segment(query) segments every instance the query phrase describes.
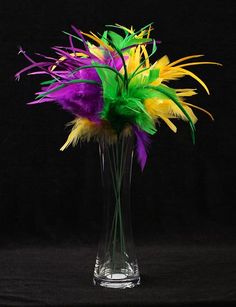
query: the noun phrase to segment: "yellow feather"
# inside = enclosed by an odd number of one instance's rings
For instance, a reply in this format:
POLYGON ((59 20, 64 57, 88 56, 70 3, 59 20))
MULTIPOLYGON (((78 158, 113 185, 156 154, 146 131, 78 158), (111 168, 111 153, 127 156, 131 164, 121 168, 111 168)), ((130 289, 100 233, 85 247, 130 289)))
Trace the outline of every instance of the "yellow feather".
POLYGON ((89 140, 91 136, 91 131, 88 131, 92 128, 91 123, 89 120, 80 118, 76 118, 76 119, 69 123, 68 125, 73 125, 72 129, 65 143, 60 149, 62 151, 68 147, 71 143, 74 147, 78 142, 80 138, 81 139, 85 134, 89 140))
POLYGON ((80 32, 84 35, 90 38, 96 42, 100 45, 107 49, 107 50, 112 51, 113 51, 113 48, 109 46, 109 45, 104 42, 94 34, 91 32, 90 32, 91 34, 83 32, 80 32))
POLYGON ((181 70, 177 70, 179 69, 174 67, 171 69, 166 68, 160 69, 160 78, 161 78, 165 81, 172 80, 176 80, 185 76, 187 74, 179 71, 181 70))
MULTIPOLYGON (((183 120, 188 121, 187 117, 185 115, 173 101, 169 100, 165 100, 161 106, 160 105, 160 109, 162 109, 162 112, 165 113, 168 118, 179 118, 183 120)), ((193 112, 191 108, 183 104, 182 105, 183 107, 187 112, 189 116, 194 124, 197 122, 197 118, 193 112)))
POLYGON ((163 78, 158 78, 152 82, 151 85, 153 86, 157 86, 161 84, 163 80, 163 78))
POLYGON ((127 69, 128 73, 130 73, 134 72, 137 67, 139 66, 141 57, 140 46, 133 48, 130 50, 130 55, 128 60, 127 61, 127 69))
POLYGON ((136 36, 134 37, 143 38, 146 32, 144 29, 142 32, 141 31, 138 35, 134 35, 136 36))
POLYGON ((196 89, 189 89, 185 88, 187 89, 176 89, 176 95, 179 97, 183 97, 192 96, 197 94, 196 91, 196 89))
MULTIPOLYGON (((87 55, 83 53, 79 52, 75 52, 77 53, 70 53, 70 56, 75 57, 73 56, 83 57, 87 57, 87 55)), ((58 63, 63 61, 67 58, 64 56, 60 57, 57 61, 57 63, 58 63)), ((55 70, 55 69, 57 66, 57 64, 55 65, 53 65, 51 69, 51 71, 55 70)))
POLYGON ((213 120, 214 120, 214 118, 211 113, 206 110, 205 109, 189 103, 184 102, 184 105, 186 105, 200 110, 205 113, 213 120))
POLYGON ((145 60, 145 64, 146 68, 150 67, 150 63, 148 55, 148 53, 145 46, 143 45, 141 45, 142 51, 144 55, 145 60))
POLYGON ((184 77, 185 75, 189 75, 202 85, 208 94, 209 94, 209 90, 205 83, 196 75, 190 71, 183 68, 183 67, 190 66, 200 65, 211 64, 218 65, 222 66, 222 64, 215 62, 197 62, 187 63, 179 65, 175 65, 186 60, 194 58, 204 56, 202 55, 191 55, 193 56, 188 56, 175 61, 171 63, 168 62, 168 59, 165 55, 164 60, 162 57, 158 62, 157 60, 156 67, 161 69, 160 70, 160 78, 164 79, 163 80, 163 81, 174 80, 184 77))
POLYGON ((157 99, 153 98, 155 99, 149 98, 151 99, 145 99, 144 103, 145 107, 146 110, 149 114, 154 120, 158 117, 157 112, 158 114, 157 107, 157 99))
POLYGON ((190 62, 192 63, 187 63, 176 66, 177 67, 182 67, 191 66, 200 65, 211 64, 220 66, 224 66, 220 63, 216 62, 190 62))
MULTIPOLYGON (((80 140, 89 142, 92 138, 97 141, 104 141, 110 144, 111 144, 117 141, 117 134, 111 127, 108 121, 102 121, 98 124, 91 121, 86 118, 76 118, 76 119, 69 123, 68 125, 73 125, 73 126, 69 135, 65 143, 59 150, 64 151, 68 146, 72 144, 74 147, 78 142, 80 140)), ((131 134, 132 130, 131 126, 127 125, 123 130, 122 132, 124 136, 127 136, 131 134)))
MULTIPOLYGON (((175 103, 171 100, 162 100, 154 98, 155 99, 146 99, 144 103, 147 111, 154 120, 158 118, 158 117, 173 118, 179 118, 186 121, 188 120, 184 114, 175 103)), ((187 111, 193 123, 196 123, 197 119, 191 108, 186 105, 186 104, 182 103, 183 108, 187 111)))
POLYGON ((184 61, 187 60, 194 58, 201 57, 205 55, 190 55, 192 56, 187 56, 179 59, 169 64, 169 66, 174 66, 179 63, 184 61))
POLYGON ((170 63, 169 59, 167 55, 164 56, 157 61, 154 65, 155 68, 158 69, 159 69, 166 66, 170 63))
POLYGON ((127 27, 120 25, 116 23, 115 25, 124 30, 131 34, 135 33, 134 32, 134 30, 132 26, 131 25, 131 29, 128 29, 127 27))
POLYGON ((150 33, 153 29, 151 26, 151 24, 148 29, 147 36, 148 39, 150 37, 150 33))
MULTIPOLYGON (((155 99, 146 99, 144 103, 146 109, 149 114, 153 119, 154 120, 158 120, 156 119, 161 118, 168 126, 172 131, 176 133, 177 132, 177 128, 172 122, 169 118, 179 118, 186 121, 188 120, 184 114, 178 107, 177 105, 170 100, 162 100, 154 98, 155 99)), ((193 123, 196 123, 197 119, 197 118, 189 106, 183 104, 183 108, 187 111, 193 123)))
POLYGON ((134 58, 135 64, 135 68, 137 68, 138 67, 140 63, 141 55, 140 44, 136 49, 135 56, 135 60, 134 58))
POLYGON ((177 131, 177 127, 166 117, 162 115, 159 115, 159 116, 168 126, 175 134, 177 131))
POLYGON ((190 76, 200 83, 204 88, 209 96, 209 93, 210 95, 209 90, 205 83, 197 76, 193 73, 185 69, 181 68, 178 69, 183 72, 185 74, 190 76))
MULTIPOLYGON (((193 123, 194 124, 196 123, 198 119, 197 118, 191 108, 187 106, 184 104, 183 103, 183 107, 187 112, 193 123)), ((183 119, 188 120, 184 114, 183 115, 183 119)))
POLYGON ((102 60, 104 59, 104 55, 101 49, 96 46, 92 45, 89 47, 90 52, 97 57, 102 60))

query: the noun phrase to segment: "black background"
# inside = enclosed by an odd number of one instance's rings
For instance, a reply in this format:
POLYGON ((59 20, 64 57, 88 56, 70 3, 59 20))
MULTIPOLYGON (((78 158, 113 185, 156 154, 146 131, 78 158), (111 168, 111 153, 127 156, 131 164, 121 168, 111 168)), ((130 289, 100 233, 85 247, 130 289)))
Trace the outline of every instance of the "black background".
POLYGON ((207 83, 211 93, 210 97, 194 80, 186 78, 179 82, 171 82, 172 87, 198 87, 198 95, 193 97, 189 101, 209 110, 215 118, 214 123, 204 114, 196 111, 198 119, 197 125, 196 144, 192 145, 190 128, 185 122, 177 121, 178 133, 174 134, 162 123, 152 141, 147 164, 143 173, 134 161, 132 192, 132 212, 134 233, 138 248, 146 244, 153 245, 157 244, 209 246, 234 246, 236 225, 235 192, 235 38, 234 29, 236 1, 142 1, 81 1, 77 0, 57 1, 4 1, 0 0, 0 7, 0 104, 0 241, 2 248, 31 244, 36 245, 76 244, 82 247, 96 245, 101 224, 101 214, 102 206, 98 152, 96 143, 83 144, 75 148, 70 148, 63 153, 58 150, 64 142, 69 131, 65 129, 65 124, 73 119, 72 115, 62 110, 55 104, 29 106, 25 104, 32 100, 42 78, 25 76, 18 82, 14 80, 14 74, 28 64, 22 56, 17 56, 19 44, 31 54, 37 52, 53 55, 51 46, 68 44, 68 37, 60 31, 71 31, 70 25, 74 25, 84 31, 103 32, 105 24, 117 23, 128 26, 133 25, 136 29, 154 21, 153 36, 162 41, 158 48, 156 59, 166 54, 173 60, 192 54, 205 54, 205 60, 222 62, 223 68, 211 65, 191 68, 207 83))

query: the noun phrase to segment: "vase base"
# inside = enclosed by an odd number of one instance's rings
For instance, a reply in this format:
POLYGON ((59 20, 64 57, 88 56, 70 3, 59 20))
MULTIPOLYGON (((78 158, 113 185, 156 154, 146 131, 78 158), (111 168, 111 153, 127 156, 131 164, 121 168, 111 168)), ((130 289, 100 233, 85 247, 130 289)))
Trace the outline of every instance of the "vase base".
POLYGON ((99 286, 108 288, 123 289, 129 288, 133 288, 139 285, 140 285, 140 277, 136 277, 135 279, 129 278, 127 278, 125 274, 120 274, 116 273, 118 274, 107 275, 106 277, 100 278, 94 277, 93 282, 95 286, 99 286))

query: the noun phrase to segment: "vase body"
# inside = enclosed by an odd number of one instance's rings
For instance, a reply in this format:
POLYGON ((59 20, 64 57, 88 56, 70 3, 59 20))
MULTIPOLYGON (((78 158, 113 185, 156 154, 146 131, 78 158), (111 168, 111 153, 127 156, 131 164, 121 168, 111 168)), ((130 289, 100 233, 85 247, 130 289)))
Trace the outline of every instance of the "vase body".
POLYGON ((94 272, 94 284, 97 285, 110 288, 132 288, 140 284, 140 278, 134 243, 132 230, 131 211, 130 195, 132 172, 132 168, 134 149, 134 139, 133 135, 120 135, 115 143, 109 144, 103 141, 99 142, 99 155, 100 159, 101 175, 103 194, 103 217, 102 226, 94 272))

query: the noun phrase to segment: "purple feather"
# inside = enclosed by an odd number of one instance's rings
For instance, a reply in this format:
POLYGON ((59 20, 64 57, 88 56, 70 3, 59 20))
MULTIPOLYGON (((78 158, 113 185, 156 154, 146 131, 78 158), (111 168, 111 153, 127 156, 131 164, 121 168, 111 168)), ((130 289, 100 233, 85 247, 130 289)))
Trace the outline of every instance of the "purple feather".
POLYGON ((94 62, 110 66, 118 70, 122 68, 123 64, 121 59, 115 52, 111 52, 99 46, 104 56, 102 60, 92 53, 90 51, 82 34, 79 30, 72 26, 73 29, 81 39, 85 46, 85 50, 80 49, 75 47, 73 43, 72 35, 69 36, 70 47, 63 47, 57 46, 52 48, 57 55, 62 59, 56 59, 44 55, 40 55, 52 62, 37 62, 30 58, 20 46, 20 51, 31 64, 17 73, 16 76, 19 80, 20 75, 25 72, 36 75, 39 74, 48 74, 53 79, 49 85, 45 85, 35 94, 39 96, 33 101, 29 102, 29 104, 40 104, 46 102, 56 102, 64 109, 79 117, 84 117, 96 122, 100 120, 100 113, 103 107, 103 98, 100 78, 95 68, 83 68, 83 66, 92 65, 94 62), (86 57, 77 56, 75 52, 82 52, 86 57), (73 83, 73 80, 82 80, 82 82, 77 82, 73 83), (39 71, 30 71, 37 67, 39 71), (94 83, 88 83, 86 80, 94 81, 94 83))
POLYGON ((74 26, 73 25, 71 26, 75 33, 81 38, 85 48, 88 52, 90 52, 84 37, 79 29, 78 29, 74 26))
POLYGON ((146 163, 147 157, 147 152, 151 141, 149 135, 145 132, 144 131, 139 129, 139 127, 134 125, 133 128, 134 132, 136 136, 136 152, 137 158, 143 172, 146 163))

